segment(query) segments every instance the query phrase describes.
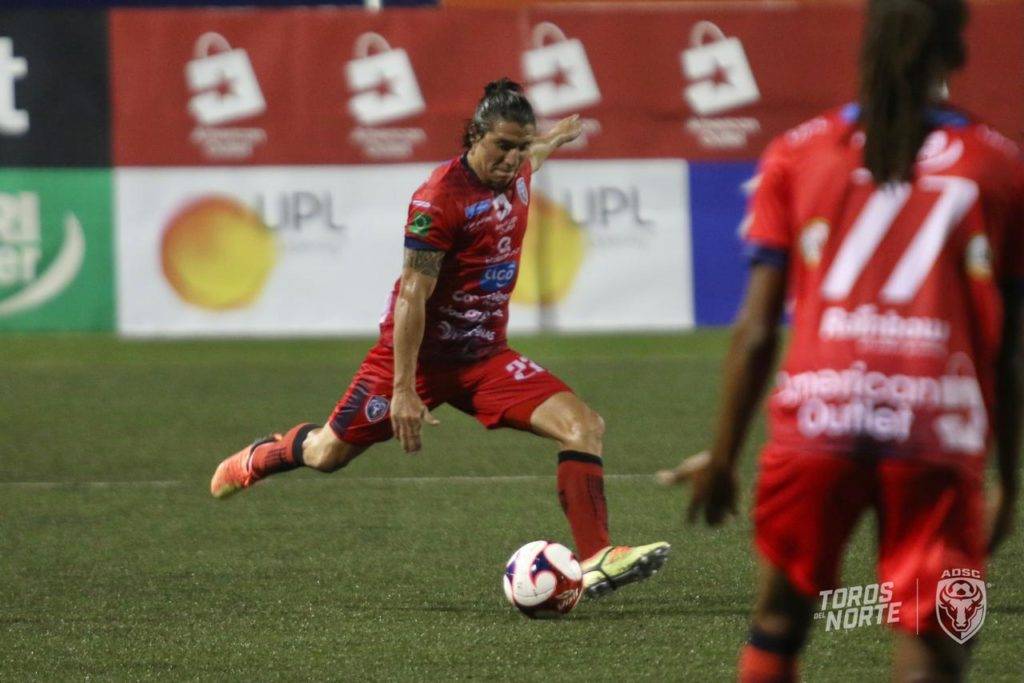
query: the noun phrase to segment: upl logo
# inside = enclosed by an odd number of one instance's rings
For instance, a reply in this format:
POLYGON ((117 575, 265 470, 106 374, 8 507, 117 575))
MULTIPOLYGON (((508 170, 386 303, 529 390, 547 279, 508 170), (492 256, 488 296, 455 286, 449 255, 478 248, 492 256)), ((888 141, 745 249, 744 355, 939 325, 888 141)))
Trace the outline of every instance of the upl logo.
POLYGON ((19 79, 25 77, 28 72, 28 64, 26 59, 14 55, 13 41, 8 37, 0 37, 0 135, 24 135, 29 129, 30 124, 28 112, 17 108, 15 100, 15 82, 19 79))
POLYGON ((0 318, 37 308, 61 294, 77 277, 84 261, 86 249, 86 239, 81 225, 75 214, 69 211, 64 214, 61 234, 58 244, 51 245, 52 240, 46 240, 41 224, 39 195, 34 192, 23 191, 15 193, 0 193, 0 318), (51 249, 56 253, 46 267, 42 266, 51 249))

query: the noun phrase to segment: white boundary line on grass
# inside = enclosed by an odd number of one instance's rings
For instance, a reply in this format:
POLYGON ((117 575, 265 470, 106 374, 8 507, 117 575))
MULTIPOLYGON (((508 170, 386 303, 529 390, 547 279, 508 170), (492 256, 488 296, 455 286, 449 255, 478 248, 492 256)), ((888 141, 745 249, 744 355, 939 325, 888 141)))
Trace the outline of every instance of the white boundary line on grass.
MULTIPOLYGON (((505 483, 547 481, 555 479, 555 475, 511 475, 477 476, 454 475, 450 476, 390 477, 333 477, 329 481, 408 484, 435 483, 505 483)), ((0 488, 58 489, 67 488, 112 488, 117 487, 140 488, 170 488, 182 486, 193 486, 201 482, 189 480, 140 480, 136 481, 22 481, 0 482, 0 488)), ((618 481, 631 481, 654 480, 654 474, 610 474, 603 477, 607 480, 618 481)), ((289 484, 300 483, 304 484, 325 482, 329 479, 291 479, 289 484)))

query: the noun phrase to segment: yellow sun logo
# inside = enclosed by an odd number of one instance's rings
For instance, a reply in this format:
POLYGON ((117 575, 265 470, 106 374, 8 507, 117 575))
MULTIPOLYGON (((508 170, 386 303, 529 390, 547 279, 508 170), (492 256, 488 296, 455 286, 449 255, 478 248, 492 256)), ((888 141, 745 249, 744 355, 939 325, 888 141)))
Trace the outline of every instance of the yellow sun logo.
POLYGON ((206 309, 219 310, 243 307, 253 302, 261 292, 276 260, 275 236, 257 214, 233 198, 222 196, 210 196, 194 201, 183 208, 169 221, 162 238, 161 251, 163 272, 173 288, 184 301, 206 309))

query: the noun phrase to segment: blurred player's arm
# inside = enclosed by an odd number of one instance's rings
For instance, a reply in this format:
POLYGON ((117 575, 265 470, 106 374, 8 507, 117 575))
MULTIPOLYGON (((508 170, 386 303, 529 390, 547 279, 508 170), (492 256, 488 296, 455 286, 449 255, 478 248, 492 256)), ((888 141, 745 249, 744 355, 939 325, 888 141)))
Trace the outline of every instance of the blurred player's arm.
POLYGON ((536 137, 530 147, 530 157, 533 171, 538 171, 547 158, 559 147, 575 139, 580 135, 582 128, 578 113, 561 120, 544 135, 536 137))
POLYGON ((989 553, 993 552, 1011 531, 1019 489, 1019 454, 1021 446, 1022 408, 1024 402, 1024 299, 1019 284, 1004 288, 1004 331, 998 363, 995 408, 995 433, 997 466, 999 480, 992 518, 989 543, 989 553))
POLYGON ((434 291, 445 252, 437 250, 415 249, 406 248, 402 274, 394 312, 394 371, 391 419, 395 434, 406 452, 415 452, 421 448, 420 431, 422 422, 437 424, 437 420, 432 416, 416 392, 416 378, 417 360, 425 329, 426 302, 434 291))
POLYGON ((736 512, 737 481, 736 468, 745 437, 774 365, 778 339, 778 326, 784 303, 787 277, 785 268, 769 263, 758 263, 752 267, 743 306, 732 330, 731 342, 724 362, 722 392, 710 450, 688 458, 676 469, 659 473, 659 480, 667 484, 691 481, 693 489, 687 516, 693 522, 703 510, 705 521, 716 526, 731 512, 736 512))

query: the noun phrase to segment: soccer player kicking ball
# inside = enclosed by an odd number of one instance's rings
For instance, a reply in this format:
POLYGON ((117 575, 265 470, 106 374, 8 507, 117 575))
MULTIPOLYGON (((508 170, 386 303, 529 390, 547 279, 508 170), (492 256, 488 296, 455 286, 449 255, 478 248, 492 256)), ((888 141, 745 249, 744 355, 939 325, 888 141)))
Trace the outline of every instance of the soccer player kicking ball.
POLYGON ((421 450, 421 424, 438 424, 429 410, 446 402, 471 415, 489 429, 511 426, 558 442, 557 493, 573 534, 588 596, 596 597, 654 574, 666 560, 670 546, 663 542, 635 547, 610 545, 602 471, 603 421, 566 384, 506 344, 509 302, 515 285, 527 223, 531 176, 554 150, 580 135, 577 116, 562 119, 546 136, 536 136, 534 111, 517 83, 504 79, 488 84, 464 135, 465 153, 439 166, 411 198, 405 230, 404 269, 390 296, 378 343, 373 347, 325 425, 299 424, 283 434, 260 440, 221 462, 211 481, 211 494, 222 499, 272 474, 304 466, 328 473, 342 468, 375 443, 398 437, 406 453, 421 450))
POLYGON ((965 613, 973 604, 943 602, 943 576, 984 576, 986 558, 1009 533, 1018 490, 1022 364, 1021 285, 1024 281, 1024 161, 1013 143, 943 103, 945 75, 963 65, 966 10, 962 0, 871 0, 862 54, 860 102, 829 112, 775 139, 762 157, 745 233, 753 260, 748 289, 726 359, 722 401, 710 450, 658 475, 667 483, 689 481, 693 488, 689 514, 717 526, 736 507, 736 463, 749 422, 774 363, 777 326, 788 290, 793 301, 791 342, 767 405, 771 436, 762 453, 753 516, 762 570, 749 638, 738 663, 740 681, 792 681, 821 591, 836 588, 843 548, 861 514, 874 509, 878 526, 878 582, 892 582, 892 602, 901 602, 893 675, 898 681, 950 681, 962 679, 968 655, 965 613), (999 476, 991 519, 984 516, 983 471, 989 446, 996 448, 999 476), (940 622, 936 608, 962 612, 960 619, 940 622))

